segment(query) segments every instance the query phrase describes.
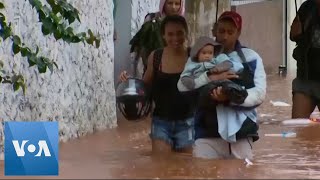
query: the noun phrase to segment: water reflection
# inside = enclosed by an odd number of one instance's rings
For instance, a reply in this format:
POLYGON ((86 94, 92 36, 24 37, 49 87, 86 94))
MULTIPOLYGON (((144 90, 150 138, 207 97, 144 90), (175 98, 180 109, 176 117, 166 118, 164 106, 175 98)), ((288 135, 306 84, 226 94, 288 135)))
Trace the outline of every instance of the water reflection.
MULTIPOLYGON (((150 124, 150 120, 146 120, 135 123, 119 119, 119 127, 115 129, 101 132, 61 144, 60 149, 60 176, 57 178, 90 179, 96 178, 157 179, 163 178, 168 179, 186 179, 213 178, 224 179, 281 178, 285 179, 298 178, 309 178, 320 179, 320 166, 318 162, 320 158, 320 124, 302 127, 302 126, 291 127, 281 125, 281 121, 287 119, 290 115, 291 111, 291 107, 273 107, 269 100, 282 100, 290 104, 291 102, 289 94, 290 84, 290 79, 281 79, 273 77, 268 80, 269 85, 267 98, 265 102, 259 109, 259 114, 268 114, 273 116, 265 116, 260 119, 261 123, 266 122, 273 122, 267 125, 265 124, 260 124, 260 140, 254 143, 254 160, 252 166, 247 167, 244 160, 208 160, 192 158, 190 154, 173 154, 169 156, 151 156, 151 144, 148 136, 150 124), (265 137, 264 134, 271 133, 280 133, 284 131, 292 131, 297 133, 297 138, 265 137), (288 89, 285 91, 278 89, 288 89)), ((0 162, 0 179, 3 175, 3 162, 0 162)), ((42 179, 44 177, 35 177, 42 179)))

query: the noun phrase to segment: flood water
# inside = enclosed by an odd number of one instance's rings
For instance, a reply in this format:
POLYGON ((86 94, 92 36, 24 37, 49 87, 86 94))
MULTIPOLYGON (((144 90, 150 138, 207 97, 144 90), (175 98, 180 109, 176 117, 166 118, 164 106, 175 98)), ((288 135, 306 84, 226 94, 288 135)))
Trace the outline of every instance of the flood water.
MULTIPOLYGON (((207 160, 192 158, 190 154, 173 154, 169 156, 151 156, 151 143, 148 136, 150 127, 150 120, 146 119, 139 122, 129 122, 122 118, 118 120, 118 128, 95 133, 60 145, 60 173, 59 177, 31 177, 34 178, 62 178, 85 179, 125 178, 154 179, 211 178, 226 179, 235 178, 239 179, 258 178, 275 178, 279 179, 304 178, 308 178, 320 179, 320 125, 316 124, 304 126, 285 126, 280 123, 284 120, 290 119, 291 111, 291 107, 274 107, 270 101, 280 101, 291 104, 291 78, 280 78, 277 76, 270 76, 268 79, 268 93, 266 101, 259 107, 260 123, 260 140, 253 144, 254 152, 254 158, 253 165, 247 167, 243 160, 207 160), (292 131, 297 133, 297 137, 290 138, 276 137, 266 137, 265 134, 286 132, 292 131)), ((3 171, 3 162, 0 162, 0 171, 3 171)), ((10 178, 3 176, 3 172, 0 172, 0 178, 10 178)))

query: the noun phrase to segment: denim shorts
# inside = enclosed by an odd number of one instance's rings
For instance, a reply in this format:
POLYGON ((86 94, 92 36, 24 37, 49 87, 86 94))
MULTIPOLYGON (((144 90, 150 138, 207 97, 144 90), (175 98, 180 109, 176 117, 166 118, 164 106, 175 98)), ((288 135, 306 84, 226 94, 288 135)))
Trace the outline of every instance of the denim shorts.
POLYGON ((153 117, 152 120, 151 130, 151 134, 150 135, 151 139, 156 139, 163 140, 171 145, 173 149, 181 149, 187 147, 192 147, 192 146, 194 142, 194 118, 192 117, 188 118, 185 120, 175 121, 171 121, 159 118, 160 117, 153 117))

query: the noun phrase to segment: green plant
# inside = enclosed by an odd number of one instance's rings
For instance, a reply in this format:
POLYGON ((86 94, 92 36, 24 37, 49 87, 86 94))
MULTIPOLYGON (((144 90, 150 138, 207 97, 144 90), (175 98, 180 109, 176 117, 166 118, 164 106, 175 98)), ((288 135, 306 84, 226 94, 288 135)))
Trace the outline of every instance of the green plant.
POLYGON ((146 67, 147 63, 147 57, 153 50, 164 47, 164 42, 161 35, 160 29, 161 23, 161 17, 157 17, 153 19, 153 20, 145 22, 140 29, 136 34, 131 40, 130 43, 131 47, 130 52, 134 52, 136 53, 136 57, 142 57, 143 62, 146 67))
MULTIPOLYGON (((86 32, 75 33, 74 29, 70 25, 76 21, 81 22, 79 16, 79 11, 70 4, 65 0, 47 0, 45 5, 42 4, 40 0, 24 0, 29 2, 31 6, 35 9, 38 15, 39 21, 42 24, 41 27, 42 34, 45 36, 52 35, 57 40, 62 40, 68 43, 78 43, 83 42, 91 45, 95 45, 96 48, 99 48, 100 44, 100 39, 94 35, 90 29, 86 32)), ((11 23, 6 23, 6 16, 0 11, 0 36, 3 42, 9 38, 12 42, 12 50, 14 55, 21 54, 21 56, 26 58, 30 67, 37 66, 39 73, 45 73, 49 69, 52 73, 54 67, 58 67, 57 64, 47 57, 38 55, 40 48, 37 46, 35 50, 33 50, 24 44, 19 36, 13 33, 11 23)), ((9 74, 3 68, 3 62, 0 62, 0 83, 8 83, 12 84, 15 91, 21 88, 24 94, 26 89, 24 76, 16 73, 12 70, 9 74)), ((5 7, 3 2, 0 2, 0 10, 3 10, 5 7)))

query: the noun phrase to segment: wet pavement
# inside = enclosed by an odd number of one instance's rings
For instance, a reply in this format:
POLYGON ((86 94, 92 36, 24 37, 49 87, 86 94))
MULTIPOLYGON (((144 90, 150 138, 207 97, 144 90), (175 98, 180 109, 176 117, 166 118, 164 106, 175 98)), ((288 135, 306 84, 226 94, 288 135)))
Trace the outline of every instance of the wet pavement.
MULTIPOLYGON (((62 178, 85 179, 127 178, 152 179, 167 178, 165 179, 200 178, 211 178, 228 179, 235 178, 239 179, 258 178, 275 178, 279 179, 304 178, 320 179, 320 133, 320 125, 316 124, 304 126, 285 126, 280 123, 284 120, 290 119, 291 113, 291 107, 277 107, 272 105, 271 101, 280 101, 291 104, 291 77, 283 78, 276 76, 269 76, 268 81, 267 98, 263 105, 259 107, 258 112, 260 116, 260 140, 254 143, 254 158, 253 165, 247 167, 243 160, 206 160, 193 158, 188 154, 174 154, 168 157, 159 157, 151 156, 151 144, 148 136, 149 132, 150 120, 146 119, 139 122, 129 122, 120 117, 119 122, 119 127, 115 129, 107 130, 64 143, 60 143, 60 175, 57 177, 24 177, 27 178, 62 178), (265 134, 274 133, 280 133, 285 131, 292 131, 297 133, 297 137, 290 138, 274 137, 266 137, 265 134)), ((10 178, 3 176, 3 160, 0 164, 0 178, 10 178)))

